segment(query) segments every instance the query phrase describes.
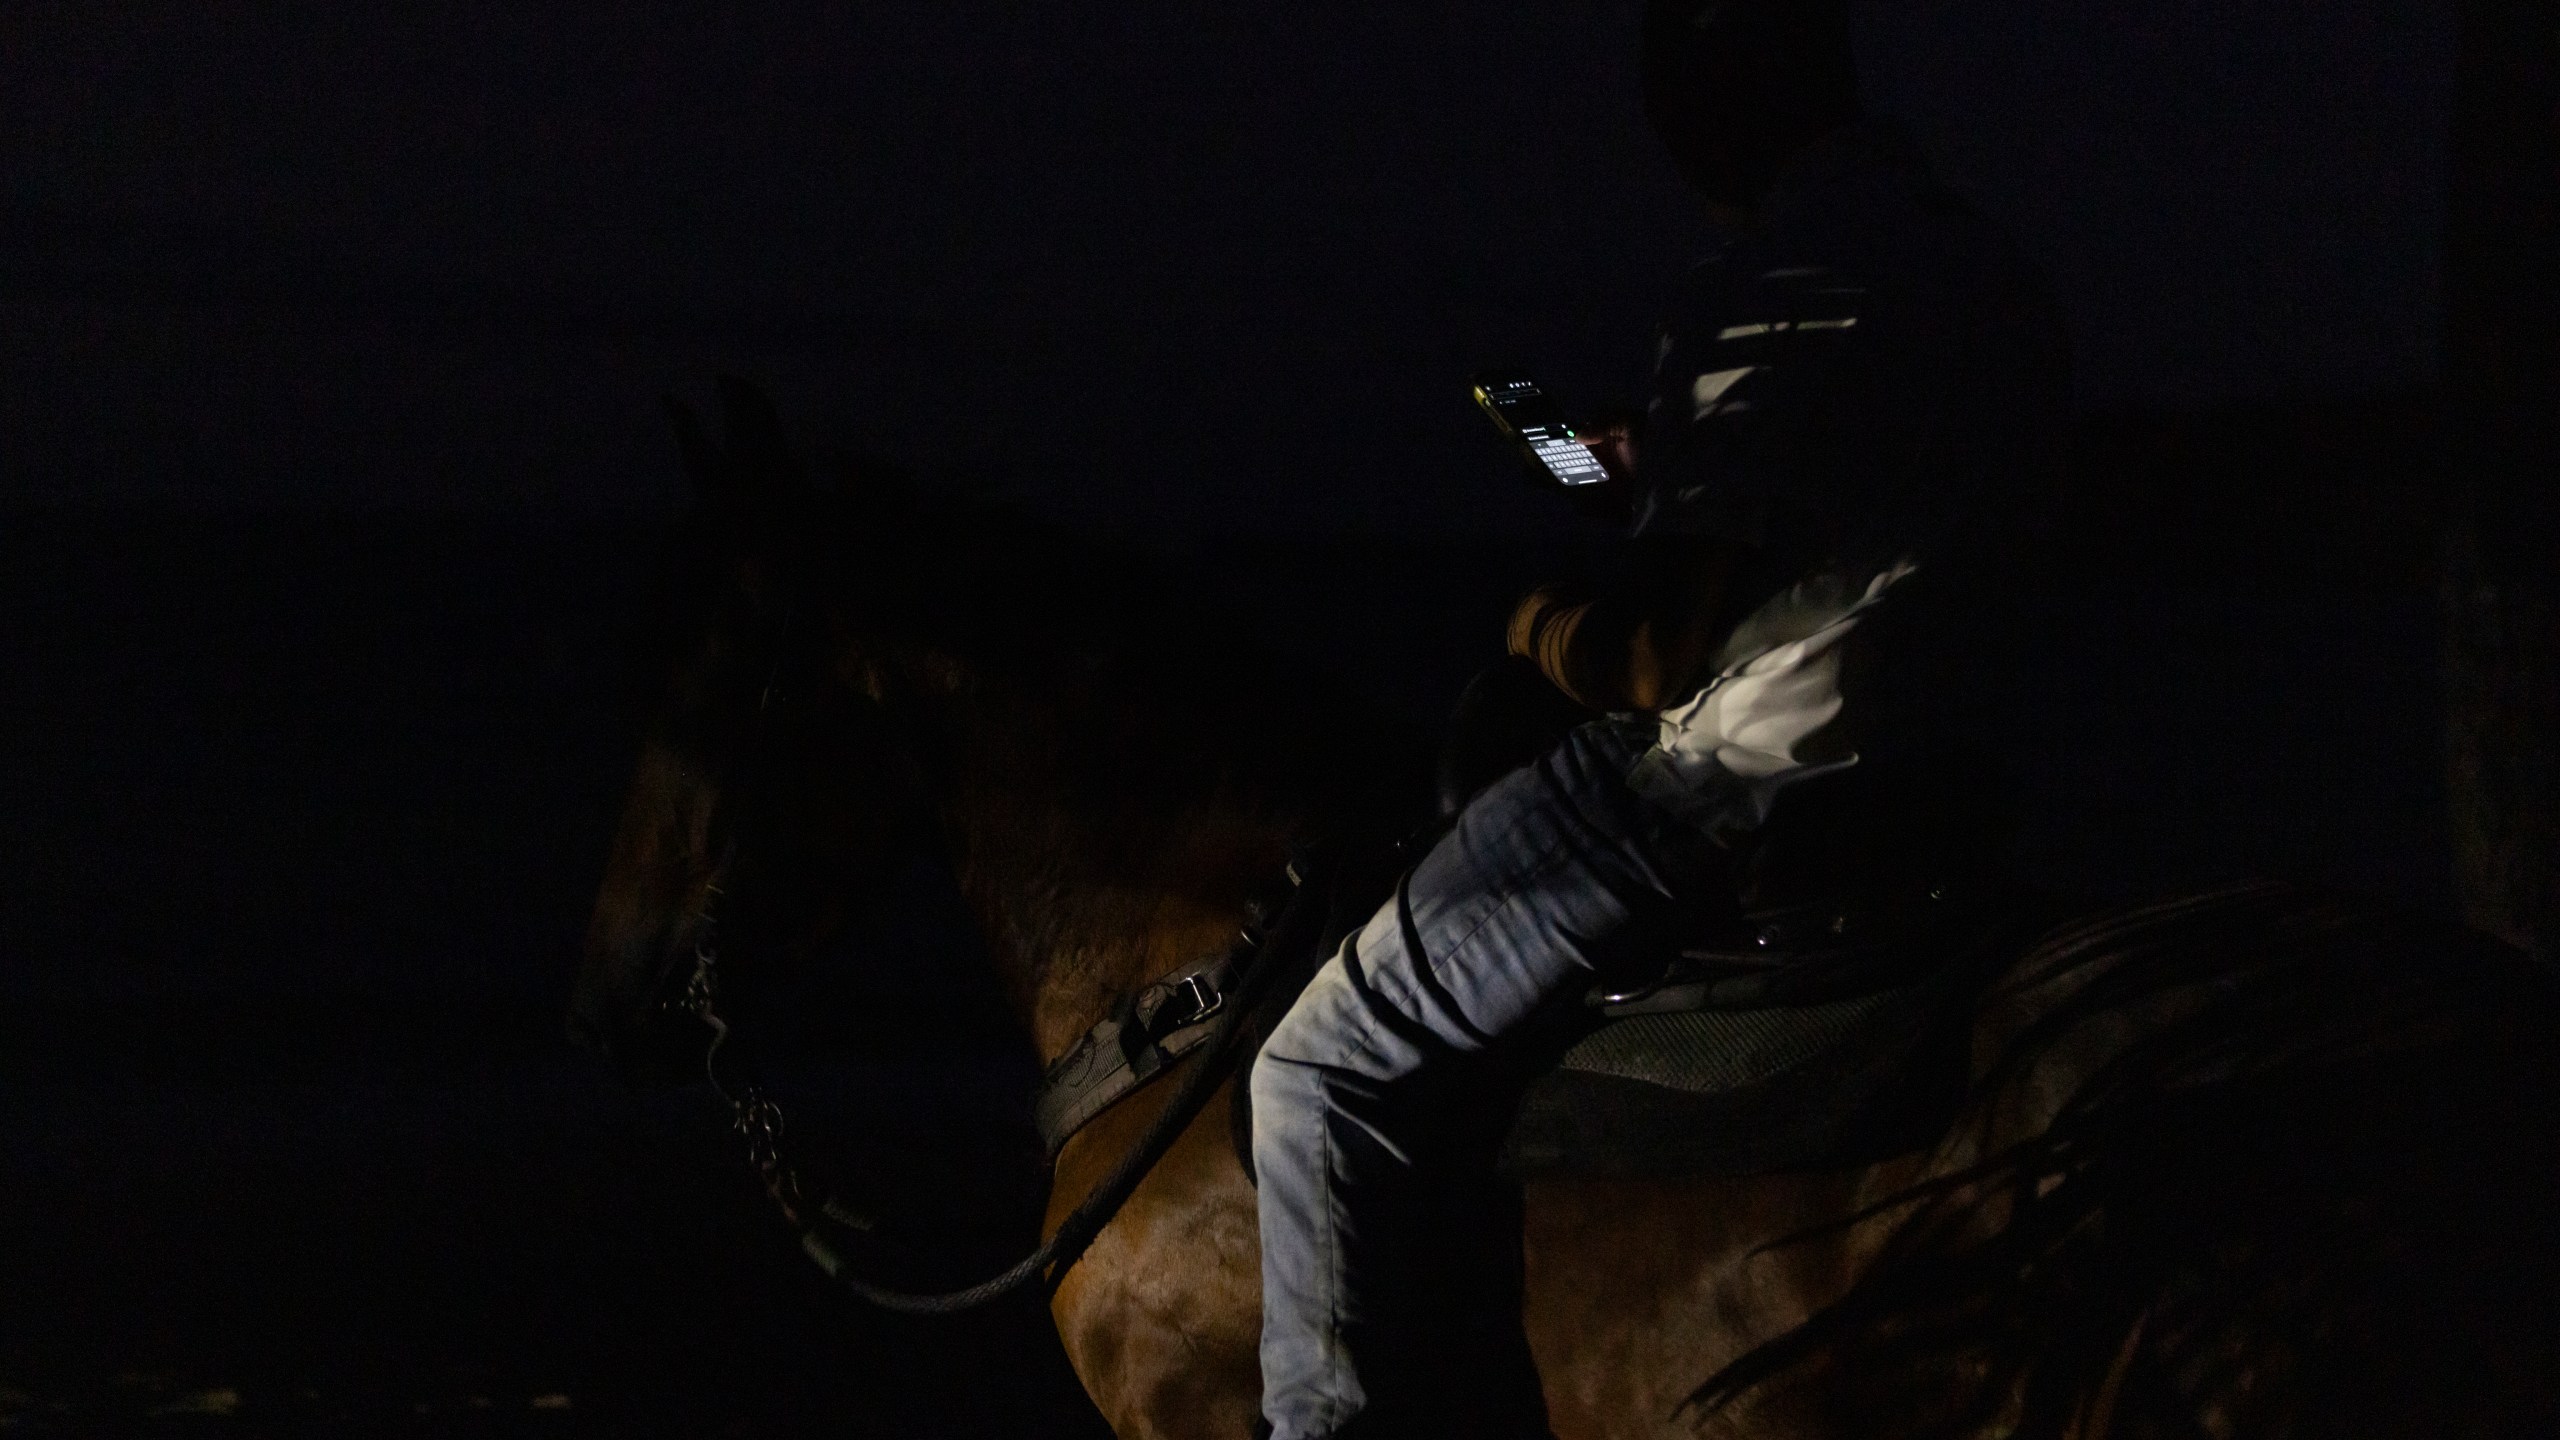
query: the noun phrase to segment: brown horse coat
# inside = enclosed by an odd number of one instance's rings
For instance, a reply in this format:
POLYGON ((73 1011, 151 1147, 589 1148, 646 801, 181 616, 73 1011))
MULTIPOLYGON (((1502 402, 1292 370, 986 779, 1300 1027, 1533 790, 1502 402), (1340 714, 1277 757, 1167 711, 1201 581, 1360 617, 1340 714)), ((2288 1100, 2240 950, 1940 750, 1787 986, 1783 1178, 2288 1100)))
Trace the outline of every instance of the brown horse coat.
MULTIPOLYGON (((1750 1435, 2273 1434, 2295 1420, 2346 1435, 2426 1416, 2430 1428, 2508 1434, 2558 1414, 2549 1377, 2515 1355, 2550 1357, 2550 1330, 2481 1323, 2458 1344, 2415 1339, 2375 1300, 2400 1282, 2329 1273, 2362 1242, 2287 1238, 2384 1234, 2373 1246, 2505 1296, 2492 1264, 2425 1226, 2456 1191, 2500 1224, 2555 1199, 2548 1142, 2509 1112, 2480 1123, 2480 1137, 2532 1141, 2500 1165, 2438 1123, 2445 1107, 2549 1096, 2546 995, 2510 963, 2428 926, 2375 919, 2279 888, 2255 887, 2057 927, 2027 947, 1975 1016, 1975 1101, 1937 1149, 1854 1171, 1730 1180, 1539 1179, 1527 1186, 1527 1324, 1558 1435, 1573 1440, 1711 1430, 1750 1435), (2375 1355, 2415 1355, 2408 1384, 2374 1391, 2375 1355), (2261 1205, 2308 1164, 2321 1177, 2261 1205)), ((1366 807, 1419 768, 1356 712, 1289 689, 1171 595, 1037 531, 863 496, 737 495, 704 511, 664 693, 599 894, 577 1009, 591 1032, 628 1031, 661 975, 681 958, 716 862, 713 831, 747 748, 761 773, 792 776, 787 817, 765 827, 770 911, 768 964, 806 957, 870 870, 905 845, 936 844, 947 854, 1024 1032, 1051 1060, 1133 988, 1223 945, 1289 842, 1366 807), (799 723, 753 720, 754 696, 787 668, 799 723), (1024 586, 1049 600, 1047 615, 990 600, 1024 586)), ((1055 1294, 1057 1329, 1092 1398, 1122 1436, 1240 1439, 1257 1410, 1258 1257, 1252 1192, 1214 1104, 1148 1178, 1055 1294)), ((1055 1168, 1052 1223, 1119 1157, 1170 1092, 1159 1085, 1108 1112, 1071 1142, 1055 1168)))

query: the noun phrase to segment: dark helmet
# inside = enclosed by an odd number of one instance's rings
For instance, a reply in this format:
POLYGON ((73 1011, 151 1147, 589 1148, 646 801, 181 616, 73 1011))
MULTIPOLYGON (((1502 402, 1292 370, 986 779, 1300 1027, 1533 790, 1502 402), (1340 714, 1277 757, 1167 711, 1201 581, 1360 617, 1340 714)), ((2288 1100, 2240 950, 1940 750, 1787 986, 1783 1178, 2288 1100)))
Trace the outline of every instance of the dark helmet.
POLYGON ((1757 203, 1786 159, 1860 114, 1845 0, 1648 0, 1643 18, 1641 66, 1645 113, 1684 176, 1712 201, 1741 207, 1757 203))

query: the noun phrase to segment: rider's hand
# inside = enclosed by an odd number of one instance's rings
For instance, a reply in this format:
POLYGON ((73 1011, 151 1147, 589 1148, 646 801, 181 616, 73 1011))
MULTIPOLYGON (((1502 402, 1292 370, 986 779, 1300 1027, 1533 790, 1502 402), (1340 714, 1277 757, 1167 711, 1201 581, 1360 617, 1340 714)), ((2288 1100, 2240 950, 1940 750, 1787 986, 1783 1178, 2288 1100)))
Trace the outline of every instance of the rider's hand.
POLYGON ((1575 428, 1575 435, 1608 475, 1606 482, 1570 487, 1567 494, 1576 509, 1587 516, 1615 525, 1623 525, 1633 518, 1636 492, 1633 480, 1637 463, 1636 438, 1642 416, 1623 407, 1612 407, 1597 414, 1575 428))
POLYGON ((1637 464, 1637 437, 1642 418, 1642 413, 1621 407, 1611 407, 1596 414, 1586 423, 1576 427, 1576 435, 1618 485, 1632 483, 1637 464))

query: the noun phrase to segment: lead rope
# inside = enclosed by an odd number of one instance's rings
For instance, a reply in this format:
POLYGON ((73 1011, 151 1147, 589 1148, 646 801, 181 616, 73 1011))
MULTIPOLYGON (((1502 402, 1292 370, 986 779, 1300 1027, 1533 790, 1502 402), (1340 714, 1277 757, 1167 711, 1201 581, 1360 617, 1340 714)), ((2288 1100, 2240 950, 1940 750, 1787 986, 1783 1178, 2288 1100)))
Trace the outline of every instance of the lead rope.
POLYGON ((975 1285, 942 1293, 917 1293, 886 1287, 852 1274, 846 1258, 821 1230, 822 1221, 859 1233, 874 1229, 875 1221, 827 1196, 819 1196, 812 1220, 808 1187, 782 1152, 783 1116, 779 1106, 750 1079, 723 1080, 723 1054, 733 1038, 732 1026, 718 1013, 719 961, 716 932, 700 940, 682 1004, 714 1032, 705 1056, 705 1073, 715 1091, 731 1106, 734 1127, 747 1140, 749 1162, 784 1215, 799 1232, 803 1250, 837 1283, 869 1304, 900 1314, 949 1314, 982 1306, 1046 1277, 1050 1292, 1194 1119, 1233 1068, 1251 1031, 1245 1023, 1259 1006, 1273 955, 1288 953, 1278 940, 1298 916, 1312 887, 1300 882, 1268 934, 1248 925, 1229 952, 1239 975, 1234 995, 1206 1041, 1188 1057, 1196 1062, 1168 1104, 1133 1146, 1047 1239, 1014 1266, 975 1285))

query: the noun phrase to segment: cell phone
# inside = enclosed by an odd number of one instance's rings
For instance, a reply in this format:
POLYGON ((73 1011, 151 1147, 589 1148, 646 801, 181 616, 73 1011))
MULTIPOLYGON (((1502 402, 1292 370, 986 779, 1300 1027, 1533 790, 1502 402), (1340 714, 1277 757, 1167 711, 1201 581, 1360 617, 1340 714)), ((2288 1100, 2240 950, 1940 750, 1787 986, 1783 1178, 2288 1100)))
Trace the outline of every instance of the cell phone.
POLYGON ((1473 396, 1493 421, 1519 447, 1543 481, 1573 490, 1606 482, 1611 476, 1563 416, 1560 410, 1527 373, 1519 371, 1487 371, 1473 377, 1473 396))

